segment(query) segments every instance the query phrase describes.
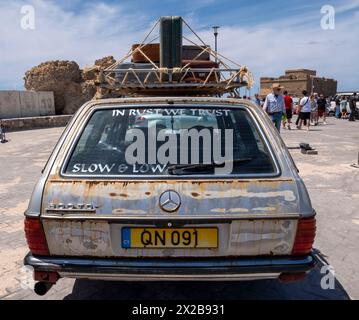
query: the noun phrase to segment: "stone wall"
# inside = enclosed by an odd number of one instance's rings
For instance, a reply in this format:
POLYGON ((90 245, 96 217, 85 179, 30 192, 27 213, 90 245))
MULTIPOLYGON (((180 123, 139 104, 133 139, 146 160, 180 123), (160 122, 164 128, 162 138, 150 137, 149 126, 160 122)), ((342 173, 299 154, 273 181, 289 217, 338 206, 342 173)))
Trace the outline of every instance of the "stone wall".
POLYGON ((293 69, 289 70, 285 70, 285 75, 288 76, 293 76, 296 78, 302 79, 303 78, 308 78, 311 76, 316 76, 317 74, 316 70, 304 69, 293 69))
POLYGON ((337 82, 333 79, 322 78, 316 76, 316 71, 307 69, 298 69, 294 70, 286 70, 284 75, 277 78, 269 77, 262 77, 260 80, 260 96, 264 97, 273 90, 271 88, 274 83, 279 83, 292 96, 302 96, 302 91, 305 90, 309 93, 315 92, 319 94, 323 93, 326 96, 334 96, 337 91, 337 82))
POLYGON ((66 126, 71 119, 72 115, 62 115, 58 116, 50 116, 32 117, 22 118, 6 119, 1 121, 5 127, 6 132, 16 131, 23 130, 27 130, 44 128, 59 127, 66 126))
POLYGON ((334 96, 337 92, 337 81, 333 80, 334 79, 319 78, 315 77, 317 78, 313 78, 313 92, 320 93, 318 94, 323 93, 325 97, 326 96, 328 97, 330 96, 334 96))
POLYGON ((271 92, 272 92, 272 87, 273 83, 280 83, 280 85, 284 87, 284 90, 287 90, 290 95, 295 96, 301 96, 303 90, 310 90, 309 87, 309 82, 306 80, 278 80, 280 79, 262 81, 262 79, 261 78, 260 91, 260 97, 264 97, 271 92))
POLYGON ((53 92, 48 92, 22 91, 0 91, 0 119, 14 118, 31 117, 42 116, 55 115, 55 110, 54 97, 53 92))
POLYGON ((44 62, 26 72, 24 79, 26 90, 38 90, 54 91, 56 114, 60 115, 65 114, 73 114, 86 102, 92 99, 111 97, 118 97, 118 93, 113 93, 106 90, 101 90, 97 85, 99 82, 100 72, 116 62, 113 56, 109 56, 95 61, 94 65, 80 69, 79 65, 74 61, 64 61, 60 60, 44 62))

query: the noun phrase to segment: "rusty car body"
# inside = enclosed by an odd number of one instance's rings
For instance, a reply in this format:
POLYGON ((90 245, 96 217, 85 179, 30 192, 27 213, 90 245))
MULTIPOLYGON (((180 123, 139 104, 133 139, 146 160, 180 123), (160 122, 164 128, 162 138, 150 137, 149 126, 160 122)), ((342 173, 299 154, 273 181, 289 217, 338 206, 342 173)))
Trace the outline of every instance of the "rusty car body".
POLYGON ((189 280, 224 281, 270 279, 278 278, 284 281, 301 277, 315 265, 312 249, 315 233, 315 215, 306 188, 288 151, 280 136, 264 112, 248 100, 225 98, 195 98, 191 97, 169 98, 139 98, 107 99, 88 102, 80 108, 66 128, 53 151, 33 192, 25 217, 25 230, 30 252, 25 258, 25 264, 34 268, 37 292, 43 294, 61 277, 120 280, 124 281, 189 280), (273 173, 242 173, 235 175, 217 175, 197 172, 189 174, 137 175, 93 175, 80 172, 81 167, 76 165, 73 170, 76 174, 66 171, 66 165, 84 130, 94 113, 103 110, 137 108, 143 110, 147 108, 185 108, 196 108, 242 110, 253 122, 273 164, 273 173), (217 236, 216 245, 191 246, 187 248, 183 245, 178 247, 165 245, 136 247, 127 246, 123 238, 130 228, 149 231, 188 230, 212 232, 217 236), (175 198, 173 208, 164 208, 160 198, 164 195, 175 198))

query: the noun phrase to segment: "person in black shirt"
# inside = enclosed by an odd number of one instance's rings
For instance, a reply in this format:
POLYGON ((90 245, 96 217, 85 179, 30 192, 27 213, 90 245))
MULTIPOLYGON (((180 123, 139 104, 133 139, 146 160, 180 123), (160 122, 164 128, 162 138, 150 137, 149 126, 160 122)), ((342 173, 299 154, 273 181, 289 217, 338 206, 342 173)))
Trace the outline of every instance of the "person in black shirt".
POLYGON ((349 121, 355 121, 356 102, 358 101, 357 93, 355 91, 353 95, 353 96, 350 97, 349 102, 351 112, 350 113, 349 121))
POLYGON ((318 100, 317 99, 318 111, 318 116, 319 118, 323 117, 323 123, 326 124, 326 111, 327 101, 322 93, 320 96, 318 100))
POLYGON ((5 126, 3 124, 1 118, 0 120, 0 143, 4 143, 7 142, 5 136, 5 126))

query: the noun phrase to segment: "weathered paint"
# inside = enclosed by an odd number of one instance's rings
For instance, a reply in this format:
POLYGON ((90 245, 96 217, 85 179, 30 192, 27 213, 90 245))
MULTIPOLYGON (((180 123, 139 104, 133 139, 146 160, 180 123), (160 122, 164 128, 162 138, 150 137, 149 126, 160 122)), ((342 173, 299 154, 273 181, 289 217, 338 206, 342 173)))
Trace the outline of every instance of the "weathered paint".
POLYGON ((277 214, 298 212, 298 200, 296 186, 294 181, 280 181, 263 182, 259 180, 254 180, 250 182, 234 181, 229 182, 209 181, 204 181, 194 185, 190 182, 182 181, 173 181, 164 183, 153 181, 123 183, 114 181, 94 181, 79 180, 53 181, 49 180, 43 198, 43 210, 49 207, 49 204, 67 203, 90 203, 94 205, 97 214, 128 215, 136 215, 153 216, 166 214, 171 217, 178 216, 212 216, 216 214, 250 212, 254 214, 263 212, 277 214), (158 203, 160 195, 165 191, 171 189, 177 191, 181 198, 181 206, 177 212, 169 214, 161 210, 158 203), (196 196, 192 194, 196 189, 196 196))
POLYGON ((87 222, 69 221, 65 223, 61 221, 51 220, 44 220, 43 224, 46 235, 48 245, 52 254, 61 255, 80 256, 78 255, 100 256, 104 256, 108 255, 108 251, 111 247, 109 225, 105 223, 87 222))
MULTIPOLYGON (((124 257, 213 257, 236 256, 281 255, 286 255, 290 254, 293 244, 297 225, 297 220, 289 219, 266 219, 233 221, 231 224, 216 224, 219 231, 219 245, 218 249, 123 249, 121 246, 121 229, 127 225, 119 223, 109 223, 105 221, 98 222, 89 220, 84 222, 66 220, 44 219, 43 222, 50 252, 55 255, 64 256, 124 257)), ((190 227, 213 227, 213 225, 197 225, 195 224, 190 227)), ((133 228, 136 224, 130 224, 133 228)))
MULTIPOLYGON (((144 98, 107 100, 92 102, 82 107, 74 117, 54 151, 41 179, 35 189, 28 211, 28 215, 42 214, 45 231, 51 254, 62 255, 114 257, 142 257, 147 256, 158 257, 193 256, 207 257, 226 256, 285 255, 290 253, 295 235, 298 217, 312 215, 313 213, 308 195, 284 144, 265 114, 253 104, 245 100, 227 99, 183 97, 179 98, 144 98), (60 175, 61 167, 73 141, 92 110, 103 107, 140 104, 144 107, 159 104, 166 104, 169 100, 175 104, 193 104, 210 106, 245 105, 255 117, 269 141, 277 158, 281 171, 280 177, 256 179, 187 180, 135 180, 87 179, 63 177, 60 175), (121 248, 120 230, 124 226, 136 226, 136 219, 143 218, 150 225, 164 218, 174 222, 187 217, 193 220, 190 226, 196 226, 196 219, 205 218, 207 222, 212 219, 231 217, 226 223, 213 221, 210 225, 219 227, 220 244, 218 249, 195 250, 175 249, 157 249, 125 250, 121 248), (180 195, 182 203, 178 211, 171 213, 162 212, 158 204, 160 193, 170 189, 177 191, 180 195), (97 213, 73 212, 66 211, 47 213, 46 209, 50 203, 93 203, 97 213), (134 219, 131 224, 121 222, 123 217, 134 219)), ((200 223, 201 228, 207 224, 200 223)))
MULTIPOLYGON (((96 210, 96 214, 77 213, 87 218, 83 223, 71 218, 73 213, 62 212, 57 215, 70 218, 66 220, 43 219, 51 254, 60 255, 78 255, 111 257, 115 256, 132 257, 140 256, 147 257, 174 257, 199 256, 204 257, 227 256, 285 255, 290 254, 293 244, 296 227, 296 220, 277 219, 278 216, 298 212, 298 202, 294 181, 280 179, 269 181, 254 180, 250 181, 204 181, 194 184, 190 181, 174 181, 163 183, 155 181, 133 182, 69 180, 49 180, 43 198, 44 214, 49 203, 92 203, 96 210), (204 218, 210 219, 215 217, 240 216, 246 213, 247 219, 224 224, 218 223, 220 244, 218 249, 154 249, 121 249, 121 227, 128 226, 121 223, 121 217, 139 217, 155 219, 165 217, 173 220, 177 217, 204 218), (158 203, 161 193, 169 189, 176 190, 181 198, 181 206, 177 212, 169 213, 162 211, 158 203), (110 224, 106 221, 90 221, 93 216, 119 218, 118 223, 110 224), (260 213, 276 219, 255 219, 260 213)), ((136 226, 135 221, 130 226, 136 226)), ((147 226, 154 226, 150 222, 147 226)), ((53 218, 57 217, 52 212, 53 218)))

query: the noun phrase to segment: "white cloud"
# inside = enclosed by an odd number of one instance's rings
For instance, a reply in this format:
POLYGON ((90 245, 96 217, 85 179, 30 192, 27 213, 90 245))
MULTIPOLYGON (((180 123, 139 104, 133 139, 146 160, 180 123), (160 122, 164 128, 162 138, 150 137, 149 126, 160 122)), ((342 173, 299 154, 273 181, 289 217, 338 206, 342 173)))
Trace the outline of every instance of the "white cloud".
MULTIPOLYGON (((263 24, 257 27, 221 27, 219 37, 219 52, 250 68, 255 76, 256 83, 255 90, 258 89, 259 76, 278 76, 284 74, 284 70, 290 68, 303 68, 316 69, 318 75, 339 80, 339 90, 359 89, 359 66, 357 60, 359 53, 359 42, 357 38, 359 31, 359 24, 354 11, 351 17, 344 20, 337 19, 335 30, 322 30, 320 26, 320 15, 318 15, 318 23, 301 25, 297 27, 295 22, 299 20, 296 16, 291 20, 281 21, 277 24, 263 24)), ((213 43, 213 35, 209 30, 198 34, 209 43, 213 43)))
MULTIPOLYGON (((1 35, 0 48, 0 58, 2 69, 0 76, 0 89, 21 89, 24 72, 37 64, 47 60, 61 59, 74 60, 82 66, 93 63, 95 59, 111 54, 120 59, 128 50, 131 44, 141 40, 150 27, 145 21, 156 20, 140 10, 127 11, 119 4, 107 4, 91 1, 80 11, 74 12, 58 5, 54 1, 32 0, 25 1, 17 0, 9 2, 0 0, 0 31, 1 35), (20 9, 23 4, 34 4, 36 16, 36 30, 21 30, 20 23, 21 16, 20 9)), ((312 68, 317 70, 319 75, 339 80, 339 89, 358 89, 359 85, 358 77, 359 69, 357 58, 359 51, 359 44, 357 37, 359 33, 358 12, 358 0, 352 0, 336 6, 337 12, 351 16, 345 19, 336 18, 336 30, 323 31, 320 27, 320 6, 316 12, 308 12, 274 22, 269 22, 254 26, 222 26, 219 35, 219 48, 220 52, 249 67, 253 72, 258 82, 260 76, 279 76, 288 68, 312 68)), ((189 11, 186 16, 194 30, 203 30, 199 33, 207 43, 213 44, 213 34, 206 25, 206 20, 193 11, 189 11)), ((205 0, 201 6, 214 0, 205 0)))
POLYGON ((66 11, 53 2, 38 0, 25 1, 0 2, 0 30, 1 34, 0 49, 0 58, 2 69, 0 76, 0 88, 21 89, 24 72, 33 66, 47 60, 74 60, 82 66, 88 64, 93 64, 94 60, 107 55, 113 55, 118 59, 127 52, 132 43, 142 38, 148 26, 142 30, 136 29, 135 22, 144 18, 144 13, 140 12, 130 13, 123 12, 120 5, 107 5, 103 3, 93 3, 86 6, 84 10, 76 14, 70 11, 66 11), (22 16, 20 11, 23 4, 29 4, 35 6, 35 30, 22 30, 20 23, 22 16))

